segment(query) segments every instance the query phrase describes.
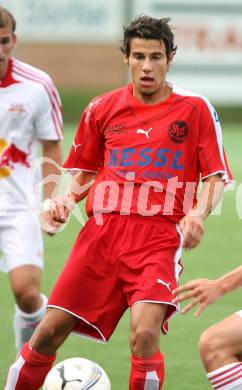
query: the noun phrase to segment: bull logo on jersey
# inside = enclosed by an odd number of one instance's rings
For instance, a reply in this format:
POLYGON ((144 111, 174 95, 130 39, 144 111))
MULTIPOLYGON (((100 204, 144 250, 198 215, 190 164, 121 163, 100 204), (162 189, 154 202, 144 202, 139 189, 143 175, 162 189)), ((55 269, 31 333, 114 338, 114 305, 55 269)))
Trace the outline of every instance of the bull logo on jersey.
POLYGON ((168 132, 169 135, 172 140, 176 143, 182 143, 187 135, 188 131, 188 128, 186 122, 182 121, 176 121, 169 127, 168 132))
POLYGON ((6 140, 0 138, 0 179, 5 178, 11 175, 11 173, 14 168, 14 164, 18 163, 27 167, 31 167, 30 166, 27 160, 27 153, 26 153, 19 149, 18 148, 14 143, 9 144, 6 140))
POLYGON ((21 114, 26 112, 26 111, 23 104, 13 104, 9 107, 8 111, 10 112, 17 113, 21 114))

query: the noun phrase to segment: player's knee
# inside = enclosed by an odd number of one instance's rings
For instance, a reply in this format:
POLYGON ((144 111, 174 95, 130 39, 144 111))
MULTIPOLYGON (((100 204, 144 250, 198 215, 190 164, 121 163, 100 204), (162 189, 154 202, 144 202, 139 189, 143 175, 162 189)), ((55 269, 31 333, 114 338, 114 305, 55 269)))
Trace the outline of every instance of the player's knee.
POLYGON ((134 332, 133 331, 130 337, 130 342, 132 353, 136 355, 142 355, 140 356, 150 355, 152 354, 156 347, 158 342, 158 337, 155 330, 150 327, 143 327, 139 326, 134 332))
POLYGON ((27 313, 30 313, 35 311, 38 309, 40 297, 39 290, 36 286, 23 286, 25 287, 16 288, 14 291, 15 299, 17 304, 21 310, 27 313))

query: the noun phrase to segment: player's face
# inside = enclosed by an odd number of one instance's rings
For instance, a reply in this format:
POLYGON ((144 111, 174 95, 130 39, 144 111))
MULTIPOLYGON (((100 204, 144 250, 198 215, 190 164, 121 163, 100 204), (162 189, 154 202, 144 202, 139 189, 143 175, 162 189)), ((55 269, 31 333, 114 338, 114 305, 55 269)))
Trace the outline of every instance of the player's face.
POLYGON ((16 43, 16 37, 11 31, 11 30, 10 26, 5 26, 7 27, 0 28, 0 80, 3 79, 6 74, 7 71, 9 58, 11 57, 11 53, 16 43))
POLYGON ((129 65, 130 69, 133 86, 133 94, 144 103, 152 104, 157 103, 162 100, 167 92, 166 80, 166 74, 171 64, 172 58, 167 58, 165 45, 163 41, 150 39, 132 38, 130 45, 130 56, 125 58, 125 62, 129 65))

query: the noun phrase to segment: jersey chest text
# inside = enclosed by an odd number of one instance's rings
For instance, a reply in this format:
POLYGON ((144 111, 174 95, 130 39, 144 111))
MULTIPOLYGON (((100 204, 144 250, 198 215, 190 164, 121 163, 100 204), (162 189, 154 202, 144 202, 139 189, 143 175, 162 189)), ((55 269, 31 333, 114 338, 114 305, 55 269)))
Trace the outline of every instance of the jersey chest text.
POLYGON ((183 154, 181 150, 171 150, 167 148, 161 148, 155 149, 150 147, 148 148, 140 148, 130 147, 132 148, 113 149, 108 152, 107 161, 107 165, 109 168, 122 167, 138 167, 142 168, 149 167, 159 168, 168 167, 175 170, 182 170, 184 167, 183 158, 183 154))

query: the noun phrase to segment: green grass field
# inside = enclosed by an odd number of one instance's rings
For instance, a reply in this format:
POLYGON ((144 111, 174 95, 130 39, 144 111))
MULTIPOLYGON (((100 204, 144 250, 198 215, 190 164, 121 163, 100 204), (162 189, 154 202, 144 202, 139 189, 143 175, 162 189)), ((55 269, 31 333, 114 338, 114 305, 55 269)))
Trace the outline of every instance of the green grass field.
MULTIPOLYGON (((204 240, 197 249, 183 255, 185 270, 180 282, 199 277, 207 277, 214 278, 230 270, 241 263, 242 220, 238 216, 236 209, 236 194, 242 180, 242 155, 241 151, 242 139, 242 133, 240 128, 235 126, 227 126, 224 130, 224 141, 229 162, 237 184, 235 189, 226 193, 223 200, 221 216, 210 216, 206 223, 204 240)), ((170 321, 169 335, 161 337, 161 347, 166 359, 166 374, 164 390, 204 390, 209 389, 198 354, 197 347, 199 336, 204 329, 237 310, 241 308, 241 290, 228 295, 206 310, 200 318, 195 318, 190 314, 183 316, 178 315, 170 321)), ((129 313, 125 314, 109 343, 105 345, 86 340, 74 335, 70 336, 58 353, 58 361, 69 357, 78 356, 86 357, 94 360, 101 364, 110 376, 113 390, 128 390, 129 362, 128 334, 129 326, 129 313)), ((79 228, 77 220, 73 217, 71 222, 63 232, 52 238, 46 237, 46 265, 43 277, 43 291, 48 294, 67 257, 79 228)), ((9 365, 15 357, 14 342, 12 328, 13 302, 6 275, 0 273, 0 347, 0 388, 3 388, 4 379, 9 365)), ((75 126, 66 127, 65 156, 71 144, 75 126)), ((237 203, 242 210, 242 200, 237 199, 237 203)))

